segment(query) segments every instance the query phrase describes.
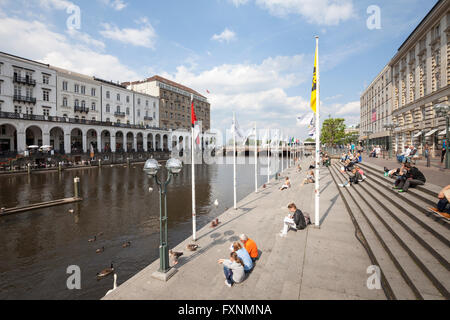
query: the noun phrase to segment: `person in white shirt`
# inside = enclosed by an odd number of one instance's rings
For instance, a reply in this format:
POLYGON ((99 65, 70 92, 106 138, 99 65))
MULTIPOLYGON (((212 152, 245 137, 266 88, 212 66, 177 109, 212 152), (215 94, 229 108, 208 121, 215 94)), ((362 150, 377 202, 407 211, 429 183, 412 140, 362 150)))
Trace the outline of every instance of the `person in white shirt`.
POLYGON ((411 153, 411 149, 410 147, 406 147, 406 151, 401 154, 397 156, 397 158, 400 163, 404 162, 404 159, 408 157, 409 157, 410 153, 411 153))

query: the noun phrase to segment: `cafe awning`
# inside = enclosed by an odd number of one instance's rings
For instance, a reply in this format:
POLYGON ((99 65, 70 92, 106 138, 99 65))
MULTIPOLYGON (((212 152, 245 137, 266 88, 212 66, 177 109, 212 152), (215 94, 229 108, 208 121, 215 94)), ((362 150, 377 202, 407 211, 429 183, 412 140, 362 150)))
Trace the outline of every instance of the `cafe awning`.
POLYGON ((423 131, 421 131, 419 132, 412 137, 415 138, 416 138, 422 135, 423 131))
POLYGON ((425 134, 426 137, 430 136, 436 132, 437 130, 438 132, 438 129, 434 129, 425 134))
POLYGON ((444 130, 440 132, 439 131, 438 135, 446 135, 446 130, 444 130))

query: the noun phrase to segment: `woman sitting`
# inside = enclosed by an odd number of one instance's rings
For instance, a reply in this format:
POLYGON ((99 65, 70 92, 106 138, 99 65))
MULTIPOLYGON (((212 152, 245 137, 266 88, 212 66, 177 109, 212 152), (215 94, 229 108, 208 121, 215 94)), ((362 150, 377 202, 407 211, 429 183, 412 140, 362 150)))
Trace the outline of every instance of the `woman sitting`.
POLYGON ((247 250, 244 248, 242 246, 239 242, 234 242, 230 248, 232 252, 236 252, 238 256, 242 261, 244 264, 244 272, 247 273, 251 272, 253 268, 253 262, 247 250))
POLYGON ((218 264, 223 264, 223 268, 226 280, 225 279, 225 283, 229 288, 235 283, 239 283, 243 281, 245 277, 244 264, 242 260, 238 256, 236 252, 232 252, 230 255, 230 259, 222 259, 218 260, 218 264))
POLYGON ((290 177, 286 177, 284 185, 279 189, 282 191, 286 189, 291 188, 291 184, 289 178, 290 177))
POLYGON ((315 171, 311 170, 303 181, 301 185, 302 187, 305 184, 314 183, 315 181, 314 172, 315 171))

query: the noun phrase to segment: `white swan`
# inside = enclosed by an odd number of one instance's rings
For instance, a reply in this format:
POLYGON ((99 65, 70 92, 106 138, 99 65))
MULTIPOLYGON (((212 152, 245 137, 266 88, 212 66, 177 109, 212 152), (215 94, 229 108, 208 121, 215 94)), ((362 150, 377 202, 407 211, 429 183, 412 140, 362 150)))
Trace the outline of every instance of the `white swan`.
POLYGON ((114 275, 113 289, 112 289, 107 292, 105 296, 111 293, 115 290, 116 290, 117 286, 117 275, 115 272, 114 275))
POLYGON ((217 198, 214 202, 214 204, 217 208, 219 205, 218 199, 217 198))

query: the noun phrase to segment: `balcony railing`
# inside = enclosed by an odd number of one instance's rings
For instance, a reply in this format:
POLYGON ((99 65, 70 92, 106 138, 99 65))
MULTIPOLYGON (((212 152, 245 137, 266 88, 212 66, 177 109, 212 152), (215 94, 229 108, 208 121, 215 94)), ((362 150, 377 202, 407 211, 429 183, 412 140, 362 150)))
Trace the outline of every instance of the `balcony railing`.
POLYGON ((125 112, 116 112, 114 113, 115 117, 125 117, 126 116, 125 112))
POLYGON ((34 86, 36 85, 36 81, 29 77, 23 77, 15 75, 13 81, 17 83, 20 83, 34 86))
POLYGON ((84 113, 88 114, 89 112, 89 108, 86 107, 76 106, 74 108, 75 113, 76 112, 84 113))
POLYGON ((23 102, 25 102, 35 104, 36 102, 36 98, 31 97, 27 96, 18 95, 14 95, 14 101, 23 102))
POLYGON ((153 119, 153 117, 148 116, 144 116, 144 120, 152 121, 153 119))

